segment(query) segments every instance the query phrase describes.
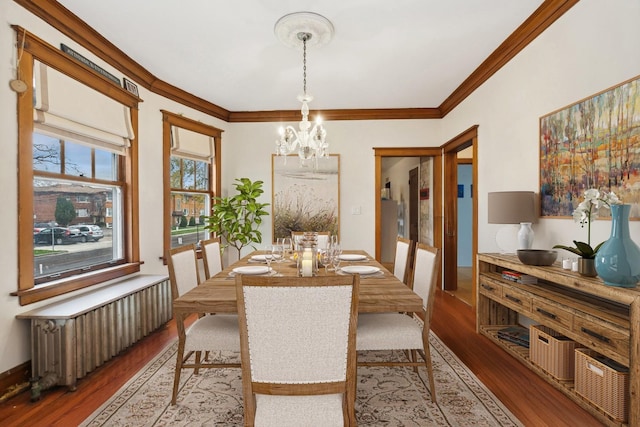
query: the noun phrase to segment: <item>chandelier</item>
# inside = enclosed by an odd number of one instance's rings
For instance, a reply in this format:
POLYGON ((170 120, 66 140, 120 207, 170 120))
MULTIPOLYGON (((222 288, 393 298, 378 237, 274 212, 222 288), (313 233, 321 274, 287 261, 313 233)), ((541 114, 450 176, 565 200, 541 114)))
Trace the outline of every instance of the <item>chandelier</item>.
POLYGON ((317 45, 326 44, 333 34, 333 26, 327 19, 320 15, 309 12, 300 12, 284 16, 276 23, 275 32, 282 42, 292 47, 299 46, 302 42, 303 54, 303 93, 296 98, 302 103, 301 111, 302 119, 299 123, 297 131, 293 126, 280 127, 279 132, 279 137, 276 141, 276 154, 280 156, 286 156, 297 151, 301 164, 305 166, 307 161, 328 156, 328 144, 326 140, 326 132, 318 115, 314 125, 308 120, 309 112, 308 104, 314 97, 307 93, 307 66, 306 59, 308 42, 317 45))

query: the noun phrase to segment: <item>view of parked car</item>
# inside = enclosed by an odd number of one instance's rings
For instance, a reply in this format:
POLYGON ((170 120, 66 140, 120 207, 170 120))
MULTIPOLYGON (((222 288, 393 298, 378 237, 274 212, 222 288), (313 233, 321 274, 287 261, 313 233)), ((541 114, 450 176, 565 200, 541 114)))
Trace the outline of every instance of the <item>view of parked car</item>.
POLYGON ((53 222, 49 222, 47 223, 34 223, 34 234, 39 232, 47 228, 53 227, 58 225, 57 223, 53 222))
POLYGON ((72 244, 81 241, 82 236, 79 230, 73 230, 69 228, 61 227, 54 227, 50 228, 46 228, 37 233, 34 234, 34 244, 72 244))
POLYGON ((83 243, 88 241, 92 241, 96 242, 105 236, 104 235, 103 231, 99 226, 95 225, 73 225, 69 227, 72 230, 77 230, 81 235, 80 239, 83 243))

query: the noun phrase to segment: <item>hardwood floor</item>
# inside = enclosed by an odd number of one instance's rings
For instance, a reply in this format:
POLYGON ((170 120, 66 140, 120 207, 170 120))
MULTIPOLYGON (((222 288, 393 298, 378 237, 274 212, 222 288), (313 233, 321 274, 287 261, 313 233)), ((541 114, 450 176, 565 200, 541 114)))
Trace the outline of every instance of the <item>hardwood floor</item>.
POLYGON ((468 304, 471 305, 473 304, 473 299, 472 295, 473 289, 473 284, 472 267, 460 267, 460 265, 457 269, 457 290, 447 290, 446 292, 454 296, 468 304))
MULTIPOLYGON (((475 332, 475 313, 469 305, 448 294, 438 291, 432 322, 432 329, 503 403, 527 426, 578 426, 585 427, 601 425, 597 420, 487 339, 475 332)), ((78 425, 126 382, 176 336, 175 322, 171 322, 79 381, 76 392, 69 392, 64 386, 45 391, 40 401, 32 403, 28 391, 0 404, 0 424, 4 426, 65 426, 78 425)))

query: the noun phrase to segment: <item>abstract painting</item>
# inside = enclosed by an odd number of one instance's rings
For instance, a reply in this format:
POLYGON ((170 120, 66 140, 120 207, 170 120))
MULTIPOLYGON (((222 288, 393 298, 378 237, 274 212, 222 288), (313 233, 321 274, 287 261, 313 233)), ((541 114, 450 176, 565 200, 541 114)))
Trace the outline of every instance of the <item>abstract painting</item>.
MULTIPOLYGON (((636 77, 612 88, 540 118, 540 187, 541 215, 548 217, 569 217, 581 201, 585 190, 592 188, 607 192, 613 191, 623 202, 632 205, 630 219, 640 219, 640 79, 636 77)), ((608 215, 604 208, 600 214, 608 215)))

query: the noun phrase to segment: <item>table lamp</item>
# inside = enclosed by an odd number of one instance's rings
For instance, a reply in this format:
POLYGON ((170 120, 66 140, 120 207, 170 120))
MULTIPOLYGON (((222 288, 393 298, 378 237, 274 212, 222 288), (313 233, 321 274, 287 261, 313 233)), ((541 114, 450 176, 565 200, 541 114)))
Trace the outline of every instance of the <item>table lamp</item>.
POLYGON ((533 243, 534 235, 531 225, 536 217, 535 198, 535 193, 531 191, 507 191, 503 192, 492 192, 488 193, 488 223, 493 224, 520 224, 520 228, 517 234, 518 245, 518 249, 530 249, 533 243))

